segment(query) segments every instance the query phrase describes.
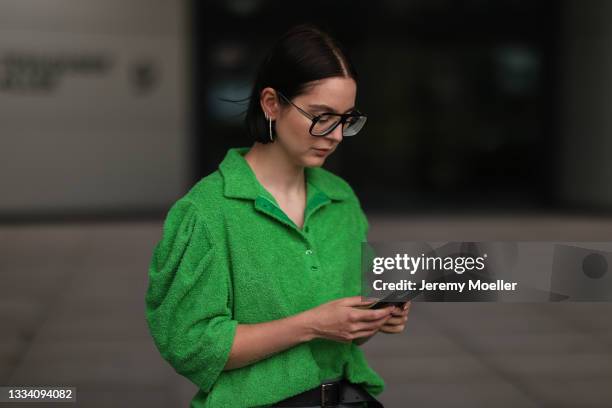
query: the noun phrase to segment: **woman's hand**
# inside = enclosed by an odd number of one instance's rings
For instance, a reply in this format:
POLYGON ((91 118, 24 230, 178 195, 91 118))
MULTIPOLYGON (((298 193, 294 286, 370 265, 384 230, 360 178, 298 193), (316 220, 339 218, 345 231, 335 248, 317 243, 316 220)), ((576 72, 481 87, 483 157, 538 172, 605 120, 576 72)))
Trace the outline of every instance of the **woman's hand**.
POLYGON ((402 332, 405 328, 406 323, 408 318, 408 314, 410 309, 411 301, 407 301, 401 309, 398 307, 393 307, 392 317, 385 322, 380 329, 381 332, 393 334, 402 332))
POLYGON ((348 343, 357 338, 370 336, 376 333, 391 317, 391 313, 394 307, 390 306, 385 308, 372 310, 359 308, 369 305, 376 300, 363 301, 361 296, 354 296, 331 301, 309 310, 304 313, 312 334, 313 339, 318 337, 348 343))

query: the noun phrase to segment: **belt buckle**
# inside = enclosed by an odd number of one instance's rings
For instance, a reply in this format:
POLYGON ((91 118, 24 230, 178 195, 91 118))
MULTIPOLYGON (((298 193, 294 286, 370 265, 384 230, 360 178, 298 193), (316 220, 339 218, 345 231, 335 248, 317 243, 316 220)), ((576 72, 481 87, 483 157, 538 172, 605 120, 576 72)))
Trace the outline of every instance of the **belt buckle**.
POLYGON ((336 382, 332 383, 323 383, 321 386, 321 407, 329 407, 338 405, 340 401, 340 383, 336 382))

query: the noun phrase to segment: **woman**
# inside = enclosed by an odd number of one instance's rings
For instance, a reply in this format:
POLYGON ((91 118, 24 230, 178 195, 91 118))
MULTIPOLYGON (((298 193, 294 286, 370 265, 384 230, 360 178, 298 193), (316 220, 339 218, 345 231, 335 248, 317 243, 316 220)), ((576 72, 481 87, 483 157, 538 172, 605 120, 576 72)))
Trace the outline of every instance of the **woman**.
POLYGON ((150 265, 146 317, 154 340, 161 354, 176 370, 200 387, 190 406, 195 407, 313 406, 383 406, 373 398, 385 388, 382 378, 369 367, 360 346, 379 331, 396 334, 404 329, 409 306, 370 310, 361 296, 360 243, 366 240, 368 224, 355 193, 345 181, 320 167, 346 136, 354 136, 367 119, 355 109, 357 73, 339 44, 323 31, 304 24, 285 33, 264 60, 256 78, 246 116, 248 131, 255 142, 251 148, 231 148, 215 172, 203 178, 170 208, 150 265))

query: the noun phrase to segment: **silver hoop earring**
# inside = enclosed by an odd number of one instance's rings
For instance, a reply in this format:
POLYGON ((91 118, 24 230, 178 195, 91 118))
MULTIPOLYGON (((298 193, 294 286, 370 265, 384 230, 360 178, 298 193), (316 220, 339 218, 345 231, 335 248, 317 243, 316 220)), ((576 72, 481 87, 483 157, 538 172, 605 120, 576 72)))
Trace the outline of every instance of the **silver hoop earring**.
POLYGON ((273 141, 272 128, 272 122, 271 118, 268 118, 269 124, 269 135, 270 141, 273 141))

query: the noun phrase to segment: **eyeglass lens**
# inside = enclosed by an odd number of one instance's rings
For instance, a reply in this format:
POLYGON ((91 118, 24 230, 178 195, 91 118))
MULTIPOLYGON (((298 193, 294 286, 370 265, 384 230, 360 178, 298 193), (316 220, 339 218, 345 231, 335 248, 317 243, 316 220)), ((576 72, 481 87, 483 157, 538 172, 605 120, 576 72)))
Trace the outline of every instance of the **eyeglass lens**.
MULTIPOLYGON (((330 129, 335 128, 341 120, 341 116, 329 115, 323 114, 312 128, 312 133, 318 135, 324 135, 330 131, 330 129)), ((361 116, 355 116, 353 117, 348 117, 343 125, 343 136, 353 136, 359 132, 365 123, 367 117, 361 116)))

